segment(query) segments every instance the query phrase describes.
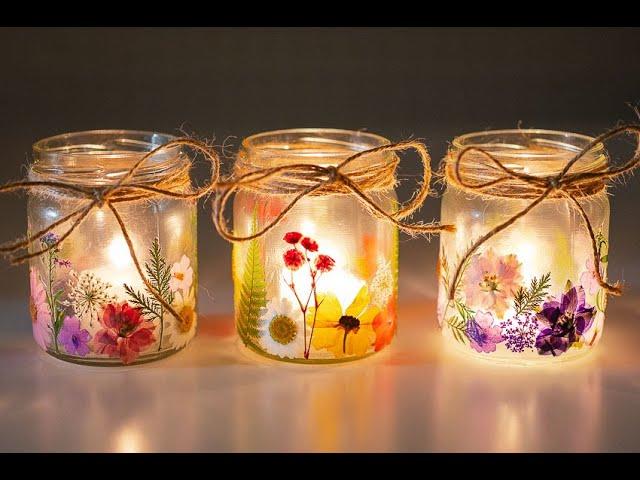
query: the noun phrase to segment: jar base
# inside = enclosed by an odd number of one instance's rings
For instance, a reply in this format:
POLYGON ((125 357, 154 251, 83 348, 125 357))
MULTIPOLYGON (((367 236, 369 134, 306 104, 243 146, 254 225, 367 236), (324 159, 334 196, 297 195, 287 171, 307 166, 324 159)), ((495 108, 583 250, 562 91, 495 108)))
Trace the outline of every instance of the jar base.
POLYGON ((86 358, 69 355, 46 349, 45 351, 48 355, 58 360, 79 365, 99 367, 126 367, 144 364, 152 362, 166 358, 182 350, 188 346, 188 344, 180 348, 164 350, 139 356, 135 361, 125 364, 118 358, 86 358))
POLYGON ((479 361, 488 364, 504 366, 525 367, 554 365, 560 363, 567 363, 592 357, 594 348, 583 348, 570 353, 566 353, 555 357, 550 355, 524 358, 520 358, 516 355, 510 356, 491 353, 481 354, 469 349, 464 349, 455 344, 450 343, 445 341, 445 349, 457 356, 475 361, 479 361))
POLYGON ((242 354, 254 361, 265 363, 284 363, 294 365, 335 365, 353 363, 353 362, 370 358, 387 349, 386 347, 378 352, 370 352, 362 356, 339 358, 324 358, 320 359, 288 358, 281 357, 265 352, 245 343, 239 338, 236 343, 238 348, 242 354))

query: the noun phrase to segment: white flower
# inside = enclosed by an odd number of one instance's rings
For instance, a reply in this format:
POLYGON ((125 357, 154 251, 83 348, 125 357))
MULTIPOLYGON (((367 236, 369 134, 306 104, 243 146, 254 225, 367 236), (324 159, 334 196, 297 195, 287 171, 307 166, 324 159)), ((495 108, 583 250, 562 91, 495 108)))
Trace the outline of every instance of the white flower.
POLYGON ((181 318, 179 322, 170 312, 166 312, 164 316, 165 334, 164 332, 163 346, 170 345, 176 348, 183 348, 194 336, 196 331, 197 317, 194 292, 191 288, 186 295, 180 292, 175 293, 172 306, 181 318), (164 338, 168 342, 165 345, 164 338))
POLYGON ((302 357, 304 354, 304 335, 302 329, 303 321, 302 314, 299 309, 295 306, 287 298, 274 298, 269 303, 267 307, 266 312, 260 319, 260 343, 266 352, 284 358, 291 358, 302 357))
POLYGON ((176 292, 181 289, 184 293, 188 292, 193 282, 193 270, 190 264, 189 258, 183 254, 179 262, 173 264, 171 268, 171 278, 169 282, 169 286, 172 292, 176 292))
POLYGON ((97 319, 106 304, 116 302, 115 296, 110 293, 111 284, 104 282, 93 273, 89 271, 84 271, 79 274, 72 270, 68 283, 69 287, 68 300, 64 301, 63 304, 72 307, 76 315, 81 321, 83 326, 93 326, 93 320, 97 319))
POLYGON ((390 263, 380 259, 378 259, 376 272, 371 282, 370 287, 371 303, 380 308, 384 308, 393 293, 394 287, 394 278, 390 263))

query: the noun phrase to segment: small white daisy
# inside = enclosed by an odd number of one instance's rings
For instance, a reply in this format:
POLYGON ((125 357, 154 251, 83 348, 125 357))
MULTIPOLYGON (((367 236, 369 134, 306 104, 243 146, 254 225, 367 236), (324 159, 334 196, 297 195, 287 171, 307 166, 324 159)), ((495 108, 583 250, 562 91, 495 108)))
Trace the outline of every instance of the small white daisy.
POLYGON ((193 288, 191 288, 186 295, 179 291, 174 294, 174 301, 172 306, 180 316, 180 322, 168 311, 164 316, 164 324, 165 332, 163 336, 163 346, 171 345, 176 348, 183 348, 194 336, 196 331, 197 319, 195 300, 195 296, 193 292, 193 288))
POLYGON ((170 291, 175 292, 181 289, 184 293, 188 292, 193 282, 193 269, 191 266, 189 258, 183 254, 179 262, 173 264, 171 268, 171 277, 169 281, 170 291))
POLYGON ((304 353, 304 347, 303 320, 301 312, 292 302, 285 298, 275 298, 270 301, 265 312, 261 317, 260 322, 260 342, 265 351, 271 354, 284 358, 292 358, 303 357, 304 353))

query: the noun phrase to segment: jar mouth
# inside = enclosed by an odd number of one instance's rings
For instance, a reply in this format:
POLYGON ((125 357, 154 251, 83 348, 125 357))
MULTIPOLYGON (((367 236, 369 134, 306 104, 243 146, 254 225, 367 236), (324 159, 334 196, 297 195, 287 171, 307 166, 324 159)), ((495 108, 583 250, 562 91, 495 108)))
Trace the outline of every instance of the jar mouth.
MULTIPOLYGON (((477 147, 490 153, 511 169, 524 171, 533 174, 549 174, 560 171, 571 158, 594 141, 594 137, 576 133, 541 129, 503 129, 469 133, 456 137, 452 143, 452 151, 459 151, 469 147, 477 147)), ((604 145, 599 142, 586 154, 577 161, 572 168, 570 172, 591 171, 596 170, 606 166, 608 162, 604 145)), ((481 156, 470 152, 469 158, 481 156)), ((483 157, 480 161, 487 163, 487 158, 483 157)))
MULTIPOLYGON (((131 169, 143 156, 164 144, 175 139, 173 135, 150 131, 126 130, 89 130, 62 134, 42 139, 33 144, 34 161, 30 168, 30 176, 87 185, 101 185, 114 183, 131 169)), ((134 174, 133 182, 154 182, 172 174, 184 167, 187 160, 180 147, 176 146, 161 151, 146 160, 134 174)))
MULTIPOLYGON (((259 167, 274 166, 289 163, 305 163, 323 165, 336 165, 346 158, 359 152, 391 143, 388 139, 377 134, 361 131, 342 129, 318 128, 295 128, 263 132, 246 137, 242 142, 239 157, 241 161, 259 167)), ((371 162, 373 158, 368 157, 367 161, 371 162)))

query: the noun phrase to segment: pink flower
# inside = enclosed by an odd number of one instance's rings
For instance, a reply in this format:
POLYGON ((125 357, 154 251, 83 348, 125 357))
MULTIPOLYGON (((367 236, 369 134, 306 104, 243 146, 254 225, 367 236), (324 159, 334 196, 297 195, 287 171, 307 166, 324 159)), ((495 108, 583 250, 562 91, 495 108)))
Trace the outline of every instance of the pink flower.
POLYGON ((494 319, 490 312, 486 312, 478 311, 472 321, 471 319, 467 327, 467 335, 470 341, 471 346, 479 353, 486 353, 495 352, 497 344, 503 341, 500 326, 493 326, 494 319))
POLYGON ((580 283, 589 295, 593 295, 597 293, 600 287, 596 277, 595 269, 592 260, 586 260, 586 271, 583 272, 580 277, 580 283))
POLYGON ((323 272, 328 272, 334 267, 335 263, 334 259, 327 255, 320 254, 316 259, 315 264, 317 270, 323 272))
POLYGON ((124 364, 131 363, 146 349, 156 341, 153 332, 155 328, 152 322, 143 320, 140 309, 130 307, 126 301, 121 304, 108 304, 105 308, 100 323, 104 328, 97 332, 93 340, 94 351, 101 354, 105 354, 111 357, 120 357, 124 364))
POLYGON ((303 257, 302 253, 294 248, 295 249, 290 249, 286 251, 283 255, 284 262, 286 267, 290 270, 294 271, 299 269, 302 265, 304 261, 304 257, 303 257))
POLYGON ((33 335, 36 342, 41 348, 46 349, 51 340, 51 332, 50 327, 51 319, 51 315, 47 300, 47 295, 36 271, 32 268, 30 271, 30 311, 32 322, 33 335))
POLYGON ((303 239, 302 237, 301 245, 307 250, 311 252, 317 252, 318 248, 318 246, 317 242, 312 239, 308 237, 304 237, 303 239))
POLYGON ((492 249, 488 249, 484 254, 474 257, 465 275, 465 290, 466 302, 470 307, 488 310, 493 310, 497 317, 502 317, 508 308, 508 302, 521 284, 523 280, 520 270, 521 265, 513 254, 498 257, 492 249))
POLYGON ((283 238, 285 242, 286 242, 293 245, 297 244, 299 242, 303 235, 301 233, 297 232, 287 232, 283 238))

